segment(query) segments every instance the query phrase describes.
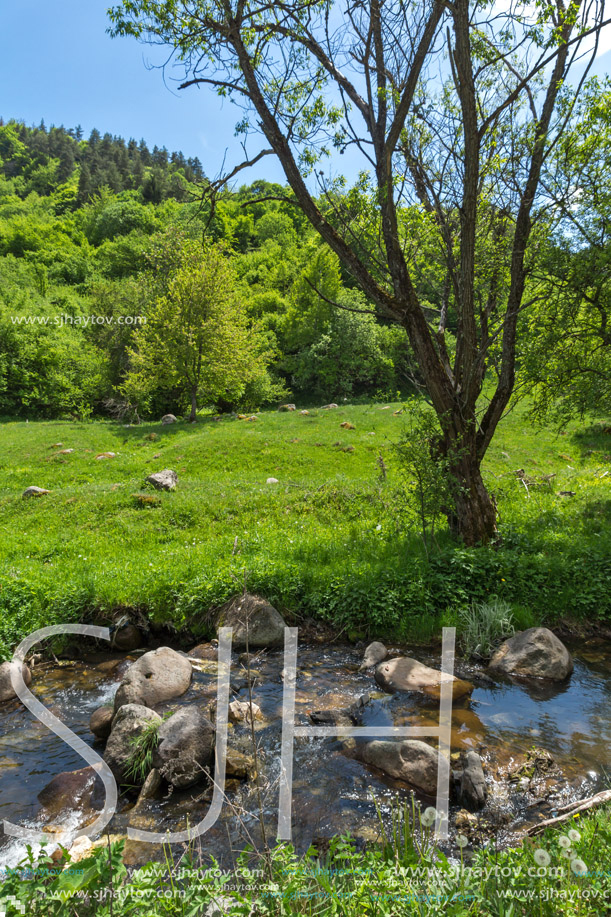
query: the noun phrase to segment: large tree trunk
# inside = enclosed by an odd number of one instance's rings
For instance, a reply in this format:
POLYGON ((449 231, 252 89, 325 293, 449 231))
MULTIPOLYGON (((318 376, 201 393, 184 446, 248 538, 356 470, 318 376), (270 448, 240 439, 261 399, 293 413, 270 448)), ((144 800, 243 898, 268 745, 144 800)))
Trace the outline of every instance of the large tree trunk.
POLYGON ((481 456, 478 452, 474 421, 465 428, 463 418, 466 408, 463 404, 459 412, 459 418, 455 418, 455 423, 446 428, 445 435, 439 447, 441 453, 450 460, 447 470, 450 476, 450 489, 452 496, 452 505, 447 507, 446 514, 451 531, 468 546, 490 543, 497 536, 496 517, 496 504, 486 489, 481 472, 481 456))
POLYGON ((489 543, 496 537, 496 507, 484 484, 479 466, 476 461, 464 459, 453 469, 454 491, 454 508, 447 513, 451 530, 462 539, 465 545, 470 546, 489 543))

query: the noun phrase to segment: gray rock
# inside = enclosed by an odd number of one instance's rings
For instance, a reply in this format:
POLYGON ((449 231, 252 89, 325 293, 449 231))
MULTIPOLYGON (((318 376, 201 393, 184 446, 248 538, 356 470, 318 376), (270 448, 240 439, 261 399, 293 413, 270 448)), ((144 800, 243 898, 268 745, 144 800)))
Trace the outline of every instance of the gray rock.
POLYGON ((177 418, 172 414, 165 414, 161 419, 161 423, 165 425, 175 423, 177 422, 177 418))
POLYGON ((114 714, 114 708, 111 706, 104 706, 95 710, 91 716, 89 726, 92 733, 97 737, 101 739, 107 739, 111 731, 114 714))
POLYGON ((235 749, 227 748, 226 763, 226 776, 228 777, 244 779, 249 778, 254 771, 254 758, 243 753, 235 749))
POLYGON ((469 751, 461 755, 462 770, 460 774, 460 779, 458 791, 458 802, 471 812, 481 809, 485 804, 487 796, 487 788, 480 756, 474 751, 469 751))
POLYGON ((128 773, 134 750, 134 741, 139 738, 146 727, 153 722, 160 726, 162 722, 161 717, 148 707, 133 703, 127 703, 118 710, 113 720, 112 728, 103 757, 111 769, 118 783, 122 784, 126 783, 133 784, 134 778, 128 773))
POLYGON ((362 663, 359 669, 361 672, 371 667, 376 665, 385 660, 388 654, 387 648, 380 642, 375 641, 368 645, 365 651, 362 663))
POLYGON ((233 648, 245 648, 247 631, 249 648, 253 648, 284 645, 284 630, 286 626, 285 621, 275 608, 264 599, 252 594, 247 593, 238 596, 225 605, 217 620, 217 632, 220 627, 229 626, 233 628, 233 648))
POLYGON ((269 484, 278 484, 279 482, 280 481, 276 478, 274 477, 270 477, 266 479, 266 483, 269 484))
POLYGON ((115 711, 126 704, 136 704, 152 707, 182 695, 188 690, 192 677, 192 665, 188 658, 168 647, 162 647, 144 654, 130 666, 116 694, 114 705, 115 711))
POLYGON ((49 490, 35 486, 30 486, 23 492, 22 497, 24 498, 35 497, 39 497, 50 493, 50 490, 49 490))
POLYGON ((326 405, 325 405, 320 409, 327 410, 337 408, 339 406, 335 403, 331 403, 326 405))
MULTIPOLYGON (((17 696, 13 688, 11 680, 11 671, 20 664, 9 661, 0 664, 0 704, 17 696)), ((22 664, 22 674, 25 684, 28 685, 31 683, 31 673, 27 665, 22 664)))
POLYGON ((437 788, 437 776, 440 757, 438 751, 423 741, 406 739, 402 741, 377 740, 357 746, 356 752, 359 760, 376 767, 394 778, 403 780, 427 795, 435 796, 437 788))
POLYGON ((147 777, 143 785, 138 798, 138 803, 144 800, 153 799, 156 797, 161 786, 162 778, 157 768, 152 768, 147 777))
POLYGON ((560 681, 564 680, 573 672, 573 659, 564 644, 546 627, 534 627, 518 633, 504 642, 492 657, 489 666, 491 673, 511 674, 560 681))
POLYGON ((398 691, 418 691, 439 698, 441 682, 450 680, 452 684, 452 695, 454 700, 472 692, 474 686, 470 683, 459 679, 452 675, 446 675, 421 663, 411 657, 398 657, 379 664, 376 669, 375 674, 376 682, 385 690, 391 693, 398 691))
POLYGON ((215 734, 213 725, 197 706, 192 705, 181 708, 162 724, 159 730, 159 743, 153 757, 153 766, 159 771, 160 775, 175 787, 182 788, 188 787, 200 781, 205 775, 204 769, 210 769, 213 758, 215 734))
POLYGON ((178 477, 177 473, 169 469, 165 469, 161 471, 150 475, 146 478, 146 482, 152 484, 156 489, 169 491, 175 489, 178 482, 178 477))

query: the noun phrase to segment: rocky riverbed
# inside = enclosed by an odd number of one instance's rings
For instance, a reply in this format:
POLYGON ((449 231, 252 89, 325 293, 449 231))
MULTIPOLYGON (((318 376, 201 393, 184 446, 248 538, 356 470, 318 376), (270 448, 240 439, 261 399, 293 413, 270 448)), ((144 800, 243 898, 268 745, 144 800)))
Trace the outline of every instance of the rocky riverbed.
MULTIPOLYGON (((486 796, 466 807, 453 797, 449 830, 468 834, 475 845, 493 836, 502 843, 511 843, 528 825, 551 815, 561 804, 597 791, 605 782, 610 749, 611 647, 604 639, 591 638, 569 645, 573 671, 561 680, 509 676, 458 661, 455 675, 472 689, 454 695, 451 742, 453 772, 465 769, 468 753, 482 761, 486 796)), ((211 804, 211 785, 203 770, 213 771, 212 739, 206 728, 216 713, 218 650, 213 641, 189 652, 162 651, 166 676, 177 656, 176 692, 154 693, 150 646, 35 664, 30 687, 38 699, 101 755, 115 768, 104 740, 90 732, 91 715, 106 705, 109 709, 107 727, 115 730, 117 709, 149 705, 163 720, 155 777, 144 790, 122 791, 109 831, 123 836, 129 827, 161 832, 179 831, 202 820, 211 804), (198 737, 192 764, 201 773, 189 775, 175 757, 185 730, 198 737)), ((203 853, 229 865, 236 849, 260 840, 258 784, 268 838, 276 837, 285 667, 283 649, 262 645, 247 659, 240 645, 232 651, 228 764, 224 804, 218 821, 195 844, 203 853), (248 666, 252 684, 253 719, 249 717, 248 666)), ((307 736, 294 739, 293 841, 300 850, 313 842, 322 845, 333 834, 349 832, 367 844, 379 835, 372 792, 384 811, 397 793, 408 798, 413 791, 423 803, 431 804, 430 786, 409 784, 388 766, 388 756, 375 758, 365 738, 307 736)), ((105 797, 82 759, 14 699, 0 705, 0 818, 47 832, 51 846, 56 832, 68 827, 74 836, 97 816, 105 797)), ((363 666, 364 646, 311 643, 299 644, 295 693, 296 725, 437 726, 439 705, 433 691, 383 689, 379 683, 389 676, 379 668, 393 659, 408 657, 435 671, 440 667, 440 654, 426 648, 387 646, 387 657, 363 666)), ((130 839, 126 847, 126 860, 134 865, 161 856, 161 847, 130 839)), ((0 865, 15 865, 24 853, 23 841, 0 836, 0 865)), ((413 677, 414 668, 401 665, 401 670, 413 677)))

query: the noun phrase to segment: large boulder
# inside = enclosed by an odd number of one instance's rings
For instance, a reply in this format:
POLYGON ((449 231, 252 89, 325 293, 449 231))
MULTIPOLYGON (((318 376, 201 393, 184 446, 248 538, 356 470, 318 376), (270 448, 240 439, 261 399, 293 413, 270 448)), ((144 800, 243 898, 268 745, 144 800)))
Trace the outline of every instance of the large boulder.
POLYGON ((112 728, 103 757, 107 762, 119 784, 129 783, 133 785, 134 779, 129 772, 134 752, 134 743, 151 723, 161 726, 162 720, 160 716, 148 707, 133 703, 128 703, 120 707, 113 720, 112 728))
POLYGON ((277 646, 284 646, 284 632, 286 625, 284 620, 277 610, 264 599, 249 593, 245 593, 236 597, 223 607, 217 621, 217 630, 223 627, 233 627, 232 639, 234 648, 246 647, 246 639, 248 631, 248 644, 250 648, 277 646))
POLYGON ((49 782, 38 795, 38 800, 44 808, 44 817, 56 818, 60 813, 67 809, 78 809, 86 816, 103 808, 105 797, 104 785, 100 776, 92 767, 86 767, 78 770, 60 773, 49 782))
POLYGON ((151 484, 155 489, 170 491, 175 489, 178 482, 178 476, 176 472, 170 469, 165 469, 161 471, 150 475, 146 478, 146 482, 151 484))
POLYGON ((198 782, 205 776, 204 769, 210 769, 213 759, 215 733, 213 725, 197 706, 193 705, 181 708, 162 724, 158 733, 159 743, 153 757, 153 764, 161 776, 174 786, 180 788, 188 787, 198 782))
POLYGON ((357 757, 362 761, 377 768, 390 776, 404 781, 423 793, 432 796, 436 795, 437 787, 437 778, 440 756, 437 750, 423 741, 407 739, 402 741, 376 740, 357 746, 357 757))
POLYGON ((439 699, 441 682, 451 681, 453 687, 452 694, 453 700, 457 699, 471 693, 473 689, 473 685, 454 676, 446 674, 425 665, 410 657, 399 657, 380 663, 375 670, 375 681, 387 692, 392 693, 399 691, 419 691, 439 699))
POLYGON ((367 646, 359 671, 363 671, 378 664, 387 658, 388 652, 387 648, 380 642, 374 641, 367 646))
POLYGON ((144 654, 130 666, 116 693, 114 705, 115 711, 126 704, 136 704, 153 707, 182 695, 188 690, 192 677, 192 665, 188 658, 168 647, 162 647, 144 654))
MULTIPOLYGON (((11 672, 20 664, 12 661, 8 661, 0 664, 0 704, 17 696, 12 684, 11 677, 11 672)), ((27 686, 31 683, 31 673, 27 665, 22 664, 21 670, 24 681, 27 686)))
POLYGON ((161 423, 164 425, 172 424, 177 422, 176 416, 170 413, 164 415, 161 419, 161 423))
POLYGON ((492 657, 489 667, 492 672, 508 675, 517 675, 559 681, 565 680, 573 671, 573 661, 571 655, 565 646, 547 627, 533 627, 516 634, 504 642, 492 657))

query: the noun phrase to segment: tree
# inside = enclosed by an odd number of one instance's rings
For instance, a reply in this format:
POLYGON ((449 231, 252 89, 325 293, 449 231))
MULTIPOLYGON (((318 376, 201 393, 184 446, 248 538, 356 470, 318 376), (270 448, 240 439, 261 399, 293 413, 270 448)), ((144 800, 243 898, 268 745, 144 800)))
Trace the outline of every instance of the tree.
POLYGON ((185 242, 180 255, 180 263, 167 280, 167 291, 157 299, 144 326, 135 333, 130 372, 122 388, 123 393, 131 403, 142 403, 156 389, 161 387, 178 390, 190 404, 190 420, 195 421, 200 403, 213 404, 221 397, 230 398, 241 395, 247 383, 265 374, 265 358, 256 333, 249 325, 244 307, 237 293, 236 280, 231 265, 219 246, 209 245, 203 249, 197 243, 185 242))
MULTIPOLYGON (((555 148, 551 171, 543 176, 544 186, 558 216, 554 231, 541 259, 540 271, 532 276, 532 283, 538 285, 542 295, 532 312, 523 317, 525 325, 521 358, 521 380, 532 399, 534 414, 541 419, 548 417, 565 422, 573 415, 608 413, 611 400, 611 184, 611 80, 600 81, 594 78, 585 85, 580 99, 573 105, 569 127, 555 148)), ((574 100, 569 92, 565 101, 567 106, 574 100)))
MULTIPOLYGON (((230 171, 225 180, 273 153, 280 161, 292 193, 286 196, 300 208, 380 314, 404 327, 441 429, 435 449, 447 457, 455 483, 449 521, 468 545, 492 539, 496 531, 496 511, 481 477, 480 465, 514 391, 518 318, 522 309, 543 163, 564 129, 565 117, 557 112, 558 95, 576 60, 588 50, 591 63, 604 19, 602 0, 510 0, 502 5, 486 0, 411 0, 387 4, 376 0, 287 0, 272 4, 249 0, 125 0, 110 11, 113 33, 169 46, 186 72, 182 86, 208 85, 242 105, 245 113, 237 128, 246 143, 262 133, 266 143, 230 171), (444 269, 443 294, 435 324, 422 303, 401 211, 416 203, 435 238, 444 269), (355 189, 347 194, 344 178, 326 178, 320 163, 333 151, 359 157, 364 171, 355 189), (456 323, 456 352, 451 360, 444 335, 451 315, 456 323), (499 372, 487 404, 482 406, 482 390, 495 364, 499 372), (494 249, 480 277, 480 260, 494 249)), ((211 194, 221 188, 222 180, 210 184, 211 194)))

